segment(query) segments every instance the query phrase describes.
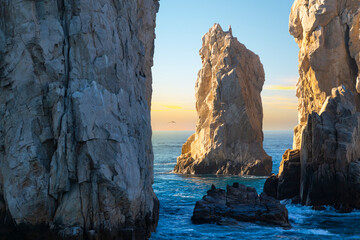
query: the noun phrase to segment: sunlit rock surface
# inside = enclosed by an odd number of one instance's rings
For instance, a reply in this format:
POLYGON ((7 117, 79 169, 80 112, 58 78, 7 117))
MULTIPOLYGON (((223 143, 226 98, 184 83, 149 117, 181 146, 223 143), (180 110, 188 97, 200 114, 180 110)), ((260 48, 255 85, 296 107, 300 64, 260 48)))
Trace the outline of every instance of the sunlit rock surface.
MULTIPOLYGON (((155 16, 158 9, 158 0, 114 1, 102 0, 89 2, 85 0, 14 1, 0 0, 0 176, 1 214, 6 220, 13 219, 16 224, 23 224, 29 229, 38 225, 43 225, 41 232, 51 231, 65 238, 74 236, 78 239, 94 237, 104 239, 117 236, 123 239, 144 239, 155 229, 158 217, 158 201, 152 189, 153 177, 153 155, 151 141, 150 110, 151 91, 151 70, 154 47, 155 16)), ((23 238, 33 230, 25 230, 23 238)), ((6 230, 11 234, 11 223, 6 230)))
POLYGON ((263 134, 262 130, 263 112, 260 94, 265 80, 263 67, 258 56, 249 50, 235 38, 232 35, 231 29, 227 32, 223 31, 219 24, 215 24, 203 38, 203 43, 200 53, 202 61, 202 68, 199 72, 196 84, 196 106, 198 117, 196 132, 183 146, 182 154, 178 159, 175 169, 175 173, 192 174, 229 174, 252 175, 270 175, 272 167, 272 160, 263 149, 263 134))
MULTIPOLYGON (((302 132, 306 125, 308 117, 313 111, 319 113, 327 97, 331 95, 332 88, 343 85, 353 93, 360 92, 360 75, 359 71, 360 65, 360 1, 356 0, 328 0, 322 1, 296 0, 292 6, 290 18, 290 32, 294 37, 300 48, 299 57, 299 71, 300 77, 297 85, 297 89, 299 120, 299 124, 295 129, 293 148, 300 149, 302 132)), ((355 102, 358 112, 360 109, 360 98, 358 94, 354 94, 355 102)))

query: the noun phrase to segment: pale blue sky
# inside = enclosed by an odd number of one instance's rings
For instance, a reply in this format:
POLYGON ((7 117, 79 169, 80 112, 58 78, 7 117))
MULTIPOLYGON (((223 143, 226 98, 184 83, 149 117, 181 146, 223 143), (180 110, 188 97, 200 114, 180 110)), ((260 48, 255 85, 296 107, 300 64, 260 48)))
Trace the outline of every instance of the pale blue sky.
MULTIPOLYGON (((183 129, 192 130, 191 126, 196 122, 196 113, 189 113, 194 110, 195 105, 194 90, 197 73, 201 67, 201 60, 198 52, 201 47, 203 35, 216 23, 220 23, 224 30, 228 30, 228 25, 232 26, 234 36, 249 49, 259 55, 264 67, 266 75, 265 85, 271 86, 276 85, 295 85, 298 77, 298 47, 293 38, 288 31, 288 21, 291 8, 292 0, 168 0, 161 0, 157 20, 154 63, 153 72, 153 129, 183 129), (178 120, 178 126, 165 126, 169 120, 178 120), (177 116, 183 114, 183 110, 189 111, 188 118, 177 116), (161 111, 161 116, 155 113, 161 111)), ((290 129, 296 125, 296 103, 295 90, 276 90, 266 89, 262 92, 264 109, 264 124, 266 129, 290 129), (285 114, 279 113, 275 116, 270 116, 275 105, 271 103, 287 105, 281 111, 285 114), (287 119, 282 119, 287 115, 287 119)))

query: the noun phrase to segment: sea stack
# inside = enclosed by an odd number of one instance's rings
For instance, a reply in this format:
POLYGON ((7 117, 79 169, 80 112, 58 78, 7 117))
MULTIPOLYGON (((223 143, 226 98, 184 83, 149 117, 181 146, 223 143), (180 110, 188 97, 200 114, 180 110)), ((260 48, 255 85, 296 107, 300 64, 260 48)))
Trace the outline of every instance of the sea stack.
POLYGON ((78 1, 34 1, 21 0, 17 1, 0 1, 0 198, 1 236, 15 239, 146 239, 155 228, 158 220, 159 203, 152 189, 153 177, 153 153, 151 141, 150 109, 152 76, 151 67, 153 63, 155 18, 159 5, 157 0, 128 1, 124 0, 78 1))
POLYGON ((272 160, 263 149, 263 135, 262 128, 263 114, 262 103, 260 94, 265 80, 265 76, 263 67, 258 56, 249 50, 233 36, 231 29, 227 32, 222 30, 219 24, 215 24, 203 38, 203 42, 200 54, 202 61, 202 68, 199 72, 196 84, 196 108, 198 115, 196 133, 191 136, 183 146, 181 155, 177 160, 174 172, 185 174, 223 174, 246 175, 270 175, 272 168, 272 160))
MULTIPOLYGON (((293 172, 300 177, 282 178, 286 181, 294 181, 291 183, 282 181, 282 186, 293 186, 284 193, 284 188, 277 188, 278 192, 270 195, 285 196, 290 192, 294 195, 290 190, 298 189, 298 195, 302 204, 315 206, 326 205, 331 205, 343 211, 349 211, 354 208, 360 208, 360 130, 360 121, 359 117, 360 103, 359 87, 360 47, 360 1, 338 1, 334 0, 316 1, 296 0, 292 8, 290 19, 290 32, 295 38, 300 48, 299 59, 299 70, 300 76, 297 86, 299 124, 295 129, 294 136, 293 151, 300 151, 300 158, 294 158, 294 164, 300 164, 300 166, 292 165, 292 168, 280 172, 293 172), (294 187, 297 183, 298 188, 294 187)), ((275 188, 271 186, 276 182, 273 178, 267 180, 267 192, 275 188)), ((281 164, 285 167, 292 164, 281 164)), ((283 161, 288 161, 285 157, 283 161)))

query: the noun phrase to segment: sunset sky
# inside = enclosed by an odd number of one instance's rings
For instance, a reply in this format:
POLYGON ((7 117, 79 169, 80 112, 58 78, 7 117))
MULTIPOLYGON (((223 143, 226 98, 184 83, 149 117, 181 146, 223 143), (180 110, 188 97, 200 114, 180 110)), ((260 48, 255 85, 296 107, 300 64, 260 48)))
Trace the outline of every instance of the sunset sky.
POLYGON ((259 55, 265 70, 266 78, 262 96, 264 112, 264 130, 285 130, 292 129, 297 123, 297 99, 295 95, 295 86, 298 76, 298 48, 293 38, 288 32, 288 22, 292 1, 276 0, 272 1, 266 0, 251 1, 247 0, 184 0, 180 1, 174 0, 161 0, 160 9, 157 19, 155 50, 153 73, 152 124, 153 130, 195 130, 197 116, 195 108, 195 84, 198 72, 201 68, 201 60, 199 53, 202 43, 201 38, 215 23, 219 23, 226 32, 231 24, 233 35, 249 49, 259 55))

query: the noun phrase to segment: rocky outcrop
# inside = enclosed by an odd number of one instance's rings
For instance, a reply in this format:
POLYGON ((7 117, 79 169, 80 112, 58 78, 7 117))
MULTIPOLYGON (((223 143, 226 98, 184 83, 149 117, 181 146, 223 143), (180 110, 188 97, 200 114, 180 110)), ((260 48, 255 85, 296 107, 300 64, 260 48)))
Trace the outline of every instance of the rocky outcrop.
POLYGON ((272 168, 272 160, 265 152, 263 148, 263 137, 262 126, 263 112, 260 94, 265 80, 263 67, 258 56, 249 50, 232 36, 231 28, 227 33, 223 31, 219 24, 215 24, 203 38, 203 43, 200 53, 203 65, 198 75, 198 79, 196 83, 196 106, 198 117, 196 132, 183 146, 182 153, 178 159, 174 171, 175 173, 190 174, 229 174, 252 175, 270 175, 272 168))
MULTIPOLYGON (((327 97, 331 95, 332 88, 343 85, 355 94, 357 89, 360 94, 360 75, 359 71, 360 65, 360 2, 356 0, 333 0, 319 1, 295 0, 291 10, 290 21, 290 32, 294 37, 300 48, 299 57, 299 71, 300 77, 297 85, 297 89, 299 120, 299 124, 295 129, 293 149, 301 149, 302 133, 306 126, 308 120, 308 116, 314 112, 319 114, 327 97)), ((358 111, 360 110, 360 95, 354 94, 356 106, 358 111)))
POLYGON ((344 211, 352 210, 350 208, 360 208, 360 190, 359 186, 360 180, 360 113, 356 111, 353 94, 344 87, 334 88, 332 92, 332 96, 327 98, 322 109, 319 114, 314 112, 309 116, 307 125, 303 133, 302 139, 301 158, 301 172, 300 195, 303 204, 316 206, 319 205, 332 205, 344 211))
POLYGON ((300 155, 300 150, 292 150, 288 149, 284 154, 279 168, 279 172, 277 175, 273 175, 267 179, 264 185, 264 191, 267 195, 275 198, 280 200, 287 199, 292 199, 300 195, 300 176, 301 172, 300 155))
POLYGON ((260 222, 289 228, 291 226, 288 219, 288 212, 285 206, 275 199, 263 193, 259 196, 257 193, 256 189, 240 184, 234 182, 233 186, 227 186, 227 191, 220 189, 216 189, 214 185, 212 187, 203 198, 203 199, 197 202, 195 206, 193 215, 191 221, 196 224, 200 224, 213 223, 223 225, 235 224, 239 221, 244 222, 260 222))
POLYGON ((321 209, 321 206, 328 205, 333 206, 343 212, 348 212, 355 208, 360 209, 360 190, 359 186, 360 180, 360 113, 356 109, 354 94, 344 86, 332 89, 332 95, 327 98, 319 114, 313 111, 309 116, 307 124, 302 134, 301 150, 287 150, 283 157, 278 175, 269 177, 264 184, 264 192, 270 196, 274 197, 280 200, 285 199, 291 199, 300 200, 303 205, 308 205, 312 206, 316 209, 321 209))
POLYGON ((360 2, 351 0, 338 0, 316 1, 296 0, 292 7, 290 18, 290 32, 294 37, 300 48, 299 57, 299 70, 300 76, 297 86, 299 121, 299 125, 295 128, 293 145, 294 151, 300 151, 300 160, 296 157, 296 165, 284 165, 284 172, 296 172, 297 177, 300 167, 300 180, 297 188, 298 178, 285 178, 280 184, 280 179, 275 176, 267 180, 266 192, 272 192, 276 183, 278 185, 276 194, 278 199, 288 198, 299 189, 300 200, 302 204, 311 205, 318 209, 323 205, 331 205, 344 211, 349 211, 353 208, 359 208, 359 192, 356 182, 360 182, 360 175, 358 174, 359 148, 358 144, 359 132, 360 89, 359 85, 360 77, 359 69, 360 63, 360 2), (289 194, 279 195, 285 188, 289 194), (283 190, 278 189, 283 184, 283 190))
POLYGON ((151 141, 150 110, 151 88, 151 70, 154 47, 155 16, 158 9, 158 0, 114 1, 103 0, 97 1, 24 1, 14 1, 0 0, 0 174, 1 216, 18 226, 25 226, 22 238, 33 236, 35 229, 47 230, 56 236, 79 239, 91 237, 105 239, 118 236, 122 239, 144 239, 155 229, 158 217, 158 201, 152 189, 153 177, 153 155, 151 141))

